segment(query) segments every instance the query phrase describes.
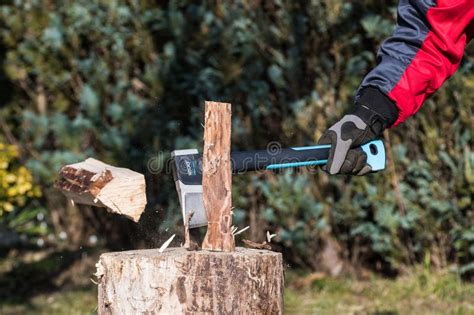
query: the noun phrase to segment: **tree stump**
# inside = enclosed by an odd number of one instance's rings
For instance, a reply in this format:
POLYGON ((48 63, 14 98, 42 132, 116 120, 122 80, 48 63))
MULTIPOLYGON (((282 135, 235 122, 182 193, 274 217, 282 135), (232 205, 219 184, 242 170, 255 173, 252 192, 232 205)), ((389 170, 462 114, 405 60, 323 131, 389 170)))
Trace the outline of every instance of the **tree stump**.
POLYGON ((157 249, 128 251, 102 254, 97 265, 97 276, 99 283, 99 301, 98 310, 99 314, 241 314, 283 314, 283 271, 281 254, 269 251, 238 248, 231 252, 188 251, 183 248, 170 248, 161 253, 157 249))

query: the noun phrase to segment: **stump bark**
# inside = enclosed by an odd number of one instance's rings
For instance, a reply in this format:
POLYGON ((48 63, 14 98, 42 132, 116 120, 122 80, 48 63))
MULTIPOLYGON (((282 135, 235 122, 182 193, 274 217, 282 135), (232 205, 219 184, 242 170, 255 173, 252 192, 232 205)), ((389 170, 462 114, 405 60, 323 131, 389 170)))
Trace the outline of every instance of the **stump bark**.
POLYGON ((108 253, 101 255, 96 274, 99 282, 99 314, 248 314, 283 314, 283 270, 281 254, 269 251, 238 248, 233 252, 188 251, 183 248, 170 248, 161 254, 155 249, 108 253))

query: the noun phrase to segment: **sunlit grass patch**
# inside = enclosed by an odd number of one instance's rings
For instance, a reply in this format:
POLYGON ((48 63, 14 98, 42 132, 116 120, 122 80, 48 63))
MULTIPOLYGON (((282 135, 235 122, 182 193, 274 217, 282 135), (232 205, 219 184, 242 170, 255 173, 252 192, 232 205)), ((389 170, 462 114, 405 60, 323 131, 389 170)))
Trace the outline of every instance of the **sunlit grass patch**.
POLYGON ((22 303, 14 303, 4 302, 0 303, 0 314, 6 315, 21 314, 29 315, 38 314, 67 314, 74 315, 97 314, 97 297, 96 290, 90 289, 85 290, 70 290, 62 292, 60 291, 50 294, 42 294, 31 298, 28 302, 22 303))
POLYGON ((319 277, 309 283, 303 288, 295 289, 293 284, 302 278, 289 276, 288 285, 285 294, 285 308, 287 314, 474 314, 474 284, 463 282, 457 275, 446 270, 440 271, 430 271, 419 267, 406 274, 394 280, 373 276, 367 280, 359 280, 344 278, 319 277))

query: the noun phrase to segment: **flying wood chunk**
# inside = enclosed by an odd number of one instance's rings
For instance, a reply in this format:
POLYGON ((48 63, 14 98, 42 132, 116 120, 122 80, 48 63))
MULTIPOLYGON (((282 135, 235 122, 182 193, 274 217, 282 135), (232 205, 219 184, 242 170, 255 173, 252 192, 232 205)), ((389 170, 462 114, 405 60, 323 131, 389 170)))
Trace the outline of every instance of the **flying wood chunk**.
POLYGON ((92 158, 89 158, 84 161, 62 167, 59 173, 59 177, 54 186, 59 189, 69 198, 75 203, 107 208, 111 212, 124 215, 137 223, 147 203, 146 196, 145 178, 142 174, 123 168, 114 167, 92 158))

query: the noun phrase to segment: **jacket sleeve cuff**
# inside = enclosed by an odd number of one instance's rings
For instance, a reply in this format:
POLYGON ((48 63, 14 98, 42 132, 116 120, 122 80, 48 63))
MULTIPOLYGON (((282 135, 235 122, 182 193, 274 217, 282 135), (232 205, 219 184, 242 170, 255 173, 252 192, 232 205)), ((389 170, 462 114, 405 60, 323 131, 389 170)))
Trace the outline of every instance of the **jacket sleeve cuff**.
POLYGON ((399 117, 399 111, 395 103, 391 100, 383 93, 378 89, 374 87, 366 87, 360 91, 359 96, 356 103, 356 107, 362 106, 362 105, 368 108, 372 111, 376 113, 383 118, 385 127, 392 127, 399 117))

